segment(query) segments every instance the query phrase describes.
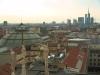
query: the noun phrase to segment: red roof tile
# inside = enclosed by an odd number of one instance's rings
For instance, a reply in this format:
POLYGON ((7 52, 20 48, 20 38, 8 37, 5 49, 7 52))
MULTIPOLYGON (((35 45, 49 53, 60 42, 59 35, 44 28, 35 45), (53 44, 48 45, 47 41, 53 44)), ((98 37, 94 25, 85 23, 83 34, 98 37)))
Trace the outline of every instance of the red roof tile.
POLYGON ((65 64, 69 67, 70 67, 74 68, 78 60, 79 48, 70 48, 69 51, 69 55, 68 55, 66 59, 65 57, 64 64, 65 64))
POLYGON ((10 64, 7 64, 0 66, 0 75, 11 75, 11 65, 10 64))
POLYGON ((68 67, 75 68, 78 61, 80 58, 82 61, 82 65, 80 71, 81 72, 85 72, 85 69, 87 61, 87 51, 86 50, 80 51, 80 49, 78 48, 70 48, 69 50, 69 54, 64 60, 64 64, 68 65, 66 66, 68 67))
POLYGON ((84 72, 84 70, 87 64, 87 52, 84 52, 83 58, 83 62, 82 67, 80 71, 80 72, 84 72))

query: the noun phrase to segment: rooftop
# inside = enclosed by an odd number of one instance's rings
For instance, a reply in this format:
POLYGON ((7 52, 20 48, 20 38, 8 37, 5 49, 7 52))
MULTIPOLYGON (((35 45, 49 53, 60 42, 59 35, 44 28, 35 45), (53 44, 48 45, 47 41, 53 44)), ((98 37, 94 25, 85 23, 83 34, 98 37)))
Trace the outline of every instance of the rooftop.
POLYGON ((1 65, 0 68, 0 75, 11 75, 11 65, 9 64, 3 64, 5 65, 1 65))
POLYGON ((70 48, 68 54, 68 55, 64 60, 64 64, 66 64, 68 70, 69 69, 71 71, 77 72, 82 73, 80 72, 84 73, 85 71, 85 69, 84 69, 86 66, 87 57, 87 53, 84 51, 80 51, 80 49, 78 48, 70 48))
POLYGON ((10 48, 17 47, 21 46, 22 42, 23 39, 24 45, 30 45, 37 42, 37 43, 40 42, 41 42, 41 38, 38 34, 30 33, 24 33, 22 38, 22 34, 20 33, 13 33, 11 34, 7 37, 2 38, 3 41, 1 45, 2 47, 6 47, 10 48))

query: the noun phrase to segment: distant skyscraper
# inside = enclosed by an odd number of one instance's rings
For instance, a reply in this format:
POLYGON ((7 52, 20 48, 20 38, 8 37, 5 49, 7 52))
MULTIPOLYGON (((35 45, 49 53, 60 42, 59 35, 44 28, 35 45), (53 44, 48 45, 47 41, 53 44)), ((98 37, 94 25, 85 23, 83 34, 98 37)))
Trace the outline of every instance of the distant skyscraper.
POLYGON ((70 25, 71 25, 71 20, 69 19, 67 19, 67 24, 70 25))
POLYGON ((89 10, 88 8, 88 12, 89 13, 85 14, 85 23, 86 25, 90 25, 91 23, 91 19, 89 10))
POLYGON ((86 13, 85 16, 85 24, 88 24, 88 19, 87 21, 88 18, 86 13))
POLYGON ((80 25, 84 25, 84 17, 78 17, 78 24, 80 25))
POLYGON ((91 22, 92 25, 94 22, 94 18, 92 16, 90 20, 91 22))
POLYGON ((87 21, 88 19, 88 24, 90 24, 90 13, 88 8, 88 17, 87 21))
POLYGON ((73 19, 73 25, 77 25, 77 20, 75 19, 73 19))

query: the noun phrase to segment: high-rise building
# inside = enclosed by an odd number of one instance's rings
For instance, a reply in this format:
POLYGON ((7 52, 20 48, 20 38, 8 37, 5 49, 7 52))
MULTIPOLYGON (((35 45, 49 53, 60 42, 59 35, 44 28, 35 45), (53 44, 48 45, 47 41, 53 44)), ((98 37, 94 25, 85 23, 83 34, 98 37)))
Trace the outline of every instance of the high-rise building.
POLYGON ((90 25, 91 23, 91 19, 89 10, 88 8, 88 12, 89 13, 85 14, 85 23, 86 25, 90 25))
POLYGON ((73 25, 77 25, 77 20, 75 19, 73 19, 73 25))
POLYGON ((71 20, 69 19, 67 19, 67 24, 70 25, 71 25, 71 20))
POLYGON ((89 23, 93 24, 94 22, 94 18, 92 16, 90 20, 92 21, 89 23))
POLYGON ((88 14, 88 18, 87 21, 88 19, 88 24, 90 24, 90 13, 88 9, 88 13, 87 16, 88 14))
POLYGON ((87 19, 87 14, 85 14, 85 24, 88 24, 88 19, 87 21, 88 17, 87 19))
POLYGON ((84 25, 84 17, 78 17, 78 24, 80 25, 84 25))

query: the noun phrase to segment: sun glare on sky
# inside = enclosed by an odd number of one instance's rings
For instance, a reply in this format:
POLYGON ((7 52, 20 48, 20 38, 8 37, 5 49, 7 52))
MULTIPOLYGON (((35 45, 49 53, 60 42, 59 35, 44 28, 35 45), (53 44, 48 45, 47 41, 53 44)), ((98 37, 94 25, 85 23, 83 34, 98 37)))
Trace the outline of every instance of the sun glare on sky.
POLYGON ((67 18, 72 18, 70 19, 77 18, 79 16, 84 16, 85 13, 87 13, 87 10, 89 7, 91 15, 95 17, 97 21, 100 21, 100 15, 99 17, 100 9, 100 0, 0 0, 0 17, 1 15, 0 19, 1 21, 6 20, 9 22, 20 22, 20 18, 24 19, 23 20, 23 22, 44 22, 42 21, 50 22, 54 20, 58 22, 65 21, 66 21, 67 18))

